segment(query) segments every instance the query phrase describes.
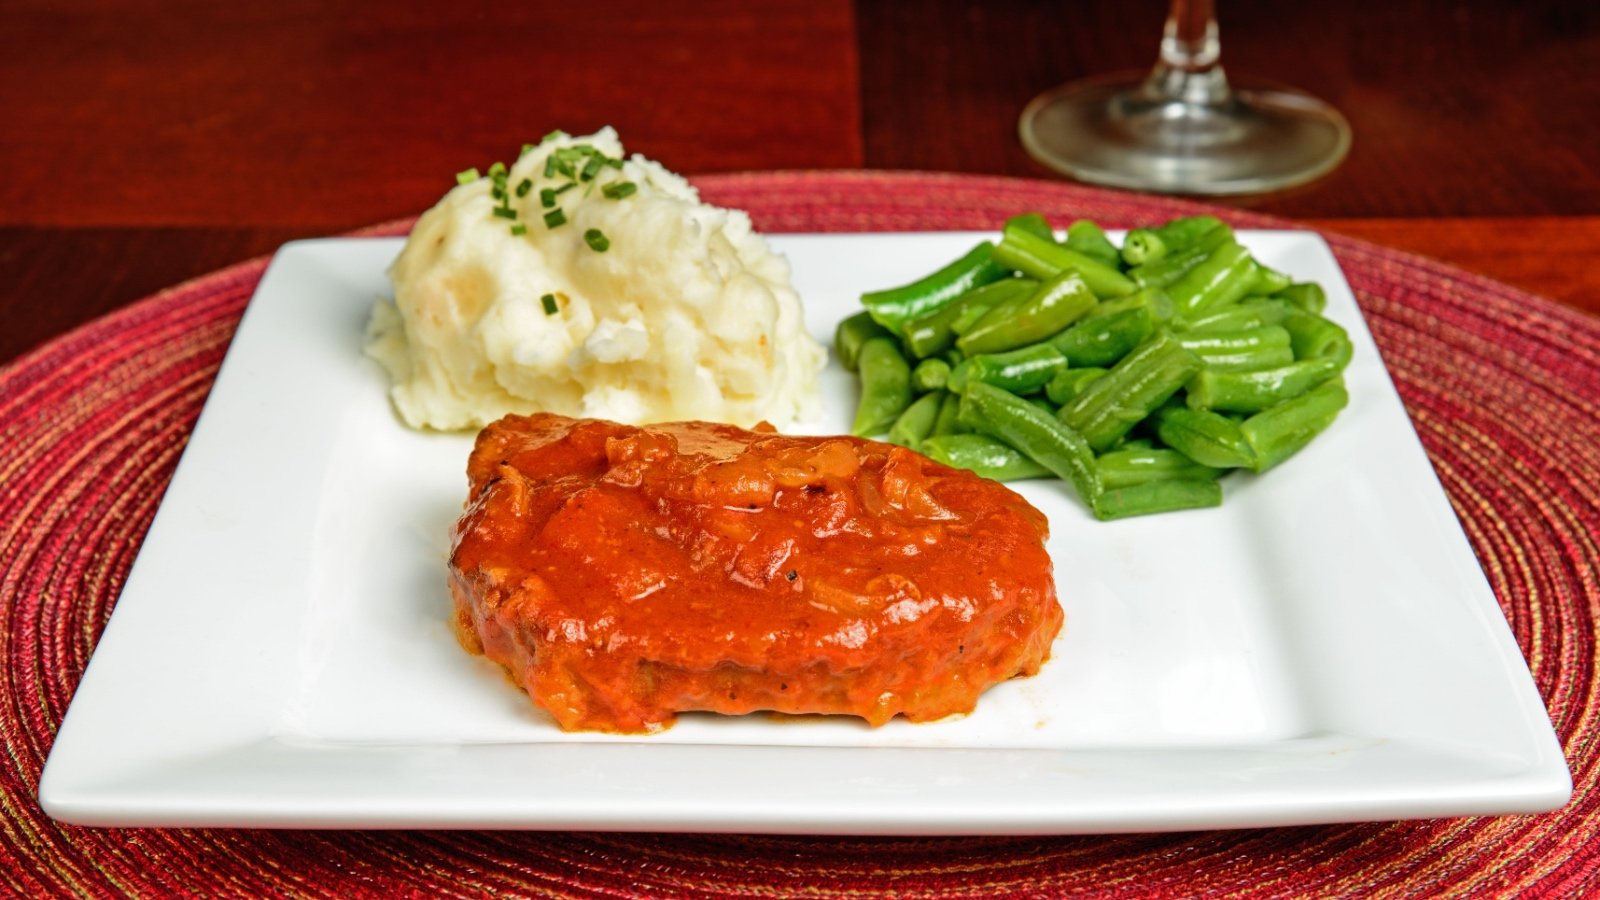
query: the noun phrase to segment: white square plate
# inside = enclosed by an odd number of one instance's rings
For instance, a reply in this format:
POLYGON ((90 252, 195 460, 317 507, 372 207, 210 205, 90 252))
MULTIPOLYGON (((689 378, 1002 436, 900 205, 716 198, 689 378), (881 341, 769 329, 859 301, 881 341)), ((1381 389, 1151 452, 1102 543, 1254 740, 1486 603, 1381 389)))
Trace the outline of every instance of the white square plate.
MULTIPOLYGON (((1264 263, 1328 287, 1328 315, 1349 330, 1357 348, 1346 377, 1352 402, 1333 427, 1292 461, 1264 476, 1230 475, 1222 508, 1097 524, 1058 482, 1017 485, 1051 519, 1051 548, 1067 624, 1041 674, 993 688, 969 718, 870 729, 856 721, 695 715, 651 738, 562 733, 490 664, 459 649, 448 625, 447 530, 463 504, 469 437, 409 432, 389 411, 384 374, 361 351, 364 324, 399 239, 332 239, 287 244, 275 258, 243 320, 206 408, 57 738, 39 790, 44 809, 65 821, 108 826, 475 827, 869 833, 1060 833, 1212 828, 1549 810, 1567 801, 1571 779, 1523 659, 1406 416, 1332 254, 1313 233, 1247 231, 1240 237, 1264 263)), ((790 258, 812 332, 826 343, 861 291, 911 280, 972 246, 973 234, 775 235, 771 244, 790 258)), ((845 431, 854 405, 853 380, 834 363, 823 377, 827 416, 807 431, 845 431)))

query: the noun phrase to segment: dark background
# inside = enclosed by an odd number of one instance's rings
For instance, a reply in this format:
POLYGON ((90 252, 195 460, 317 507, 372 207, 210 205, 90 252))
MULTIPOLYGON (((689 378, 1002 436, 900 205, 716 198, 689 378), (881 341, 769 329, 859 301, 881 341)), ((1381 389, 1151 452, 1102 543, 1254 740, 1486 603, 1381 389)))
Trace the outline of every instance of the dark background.
MULTIPOLYGON (((328 234, 417 213, 434 203, 459 169, 484 165, 557 127, 576 133, 615 124, 628 146, 686 174, 786 168, 930 169, 1052 178, 1016 142, 1016 115, 1034 94, 1076 77, 1150 65, 1165 11, 1160 0, 1119 3, 613 0, 604 4, 381 2, 170 3, 10 0, 0 8, 0 363, 74 325, 183 279, 272 250, 286 239, 328 234)), ((1227 71, 1295 84, 1340 107, 1356 132, 1351 157, 1327 179, 1289 192, 1223 201, 1433 256, 1586 309, 1600 310, 1600 3, 1368 2, 1324 4, 1226 0, 1219 7, 1227 71)))

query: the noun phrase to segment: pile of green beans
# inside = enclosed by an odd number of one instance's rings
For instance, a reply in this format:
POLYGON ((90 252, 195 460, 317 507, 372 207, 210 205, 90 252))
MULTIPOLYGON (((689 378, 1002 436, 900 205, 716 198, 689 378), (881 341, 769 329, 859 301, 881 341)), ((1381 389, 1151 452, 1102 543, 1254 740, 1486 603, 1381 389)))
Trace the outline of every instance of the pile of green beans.
POLYGON ((863 310, 838 325, 835 353, 860 379, 861 395, 852 430, 859 436, 883 436, 943 463, 1001 480, 1058 476, 1102 520, 1221 504, 1220 476, 1236 468, 1261 473, 1285 461, 1329 426, 1348 401, 1342 378, 1353 348, 1343 328, 1322 316, 1326 294, 1315 283, 1299 283, 1255 260, 1226 224, 1211 216, 1188 217, 1129 232, 1119 249, 1093 221, 1072 222, 1060 241, 1042 216, 1030 212, 1007 221, 999 242, 983 241, 949 265, 910 284, 862 295, 863 310))

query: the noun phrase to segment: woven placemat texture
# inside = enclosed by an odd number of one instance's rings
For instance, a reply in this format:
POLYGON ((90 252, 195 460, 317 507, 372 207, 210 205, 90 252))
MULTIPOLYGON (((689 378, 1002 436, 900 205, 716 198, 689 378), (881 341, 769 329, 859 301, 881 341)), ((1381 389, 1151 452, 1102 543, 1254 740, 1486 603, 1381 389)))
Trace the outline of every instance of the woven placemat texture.
MULTIPOLYGON (((851 896, 887 892, 900 896, 1000 897, 1018 895, 1266 896, 1577 895, 1600 887, 1597 794, 1596 616, 1600 593, 1600 321, 1488 280, 1375 246, 1333 236, 1333 243, 1419 433, 1533 671, 1573 771, 1576 794, 1566 809, 1544 815, 1178 834, 1041 838, 846 839, 722 835, 91 829, 60 825, 40 812, 37 782, 52 739, 164 491, 264 261, 247 263, 163 292, 65 335, 0 370, 0 727, 5 752, 0 761, 0 893, 246 896, 851 896)), ((1120 228, 1205 209, 1240 227, 1286 227, 1265 217, 1053 182, 915 173, 819 172, 734 175, 698 179, 708 201, 749 209, 758 227, 772 232, 993 229, 1014 212, 1039 209, 1059 223, 1083 216, 1120 228)), ((368 233, 402 233, 409 223, 394 223, 368 233)))

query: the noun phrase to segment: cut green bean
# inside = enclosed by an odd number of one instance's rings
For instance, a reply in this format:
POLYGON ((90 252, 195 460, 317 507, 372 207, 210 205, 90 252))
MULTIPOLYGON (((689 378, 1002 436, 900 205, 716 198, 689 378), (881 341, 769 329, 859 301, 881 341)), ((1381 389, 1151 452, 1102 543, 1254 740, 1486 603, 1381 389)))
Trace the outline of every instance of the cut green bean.
POLYGON ((1190 318, 1238 300, 1246 295, 1255 275, 1255 263, 1246 249, 1236 243, 1228 243, 1219 248, 1209 257, 1166 288, 1175 305, 1177 318, 1181 319, 1190 318))
POLYGON ((951 374, 951 366, 942 359, 933 358, 922 360, 916 364, 912 371, 911 381, 913 389, 918 392, 926 392, 944 389, 947 385, 951 374))
POLYGON ((887 434, 889 442, 917 450, 923 440, 931 434, 936 423, 941 402, 941 396, 937 393, 928 393, 918 398, 897 418, 887 434))
POLYGON ((1262 264, 1256 260, 1254 272, 1250 285, 1245 293, 1249 296, 1270 296, 1276 294, 1292 285, 1292 279, 1285 274, 1262 264))
POLYGON ((1125 238, 1120 254, 1121 259, 1130 267, 1138 266, 1165 258, 1171 250, 1158 232, 1151 228, 1140 228, 1129 231, 1125 238))
POLYGON ((861 347, 869 340, 876 337, 889 337, 890 333, 875 321, 867 312, 863 311, 841 321, 837 327, 835 338, 835 352, 844 368, 849 371, 856 371, 858 358, 861 347))
POLYGON ((1070 368, 1059 371, 1046 386, 1046 396, 1059 406, 1065 406, 1078 396, 1090 382, 1105 376, 1107 372, 1105 368, 1090 367, 1086 368, 1070 368))
POLYGON ((1180 251, 1170 252, 1161 259, 1132 268, 1125 274, 1140 288, 1164 288, 1174 283, 1211 256, 1216 249, 1232 240, 1231 232, 1225 228, 1217 228, 1207 232, 1198 238, 1193 245, 1180 251))
POLYGON ((1341 379, 1334 379, 1298 397, 1251 416, 1239 425, 1239 430, 1252 449, 1255 457, 1253 471, 1263 472, 1279 464, 1300 450, 1331 423, 1348 403, 1348 394, 1341 379))
POLYGON ((941 403, 938 415, 932 432, 934 436, 952 435, 965 433, 970 430, 959 421, 960 396, 946 391, 940 393, 941 403))
POLYGON ((1036 212, 1017 215, 1008 219, 1002 229, 1013 228, 1022 230, 1051 241, 1055 240, 1053 230, 1043 215, 1036 212))
POLYGON ((1172 318, 1174 310, 1173 303, 1163 290, 1156 288, 1145 288, 1125 296, 1101 301, 1085 318, 1092 318, 1110 315, 1130 309, 1143 308, 1149 310, 1155 323, 1164 323, 1172 318))
POLYGON ((1049 342, 1041 342, 1001 353, 972 355, 957 368, 963 373, 953 381, 954 389, 963 389, 968 382, 979 381, 1020 395, 1040 390, 1060 371, 1067 367, 1068 359, 1049 342))
POLYGON ((1056 417, 1011 393, 980 383, 969 384, 962 400, 961 420, 971 428, 1004 441, 1070 483, 1084 503, 1091 505, 1100 491, 1093 451, 1083 437, 1056 417))
POLYGON ((1230 412, 1256 413, 1296 397, 1338 374, 1341 367, 1334 358, 1322 357, 1292 362, 1281 366, 1253 371, 1224 372, 1203 368, 1187 384, 1186 401, 1191 408, 1230 412))
POLYGON ((1269 299, 1249 299, 1176 324, 1177 328, 1188 333, 1242 331, 1266 325, 1279 325, 1289 313, 1291 309, 1281 301, 1269 299))
POLYGON ((1148 448, 1133 446, 1105 452, 1096 459, 1102 487, 1107 490, 1160 480, 1187 479, 1215 479, 1224 473, 1224 469, 1201 465, 1178 451, 1166 448, 1148 448))
POLYGON ((1086 219, 1075 221, 1068 226, 1065 237, 1064 246, 1108 266, 1115 268, 1120 267, 1121 254, 1097 223, 1086 219))
POLYGON ((1289 334, 1294 355, 1298 359, 1332 358, 1341 369, 1350 362, 1353 352, 1353 346, 1346 331, 1334 322, 1316 315, 1302 312, 1294 312, 1285 317, 1281 325, 1289 334))
POLYGON ((1011 272, 990 259, 995 245, 984 240, 963 256, 928 276, 904 286, 862 294, 861 301, 878 323, 894 331, 900 331, 905 323, 942 307, 970 289, 1008 277, 1011 272))
POLYGON ((1050 340, 1050 344, 1061 353, 1069 365, 1075 368, 1107 366, 1118 361, 1146 340, 1155 330, 1156 322, 1148 306, 1138 306, 1103 316, 1092 316, 1077 323, 1050 340))
POLYGON ((995 262, 1036 278, 1050 279, 1067 270, 1078 272, 1096 297, 1105 298, 1121 296, 1134 292, 1138 286, 1114 267, 1020 228, 1008 227, 1000 244, 995 247, 993 258, 995 262))
POLYGON ((1240 429, 1240 424, 1221 414, 1204 410, 1195 410, 1180 406, 1167 406, 1158 411, 1155 416, 1157 434, 1162 442, 1200 464, 1220 468, 1252 468, 1256 459, 1254 451, 1240 429))
POLYGON ((931 312, 907 322, 903 329, 906 345, 915 357, 924 358, 939 354, 953 346, 957 336, 965 331, 995 305, 1030 293, 1037 288, 1038 282, 1031 279, 1008 278, 969 290, 953 301, 931 312))
POLYGON ((1021 452, 999 440, 984 434, 966 433, 958 434, 935 435, 923 440, 920 451, 930 458, 945 465, 972 471, 981 476, 998 481, 1009 481, 1048 477, 1053 473, 1021 452))
POLYGON ((888 430, 911 403, 910 366, 900 352, 896 341, 888 337, 876 337, 866 341, 860 349, 858 357, 858 372, 861 382, 861 396, 851 431, 858 436, 869 436, 881 434, 888 430))
POLYGON ((968 355, 1004 351, 1040 341, 1052 336, 1083 316, 1095 306, 1096 300, 1080 274, 1071 270, 1062 272, 1045 281, 1031 294, 1004 302, 991 308, 956 341, 957 347, 968 355))
POLYGON ((1217 481, 1210 479, 1174 479, 1147 483, 1106 490, 1095 498, 1091 508, 1097 520, 1104 521, 1189 509, 1218 507, 1222 501, 1222 490, 1217 481))
POLYGON ((1060 412, 1061 419, 1084 438, 1097 451, 1105 450, 1174 394, 1199 369, 1199 358, 1176 341, 1169 333, 1161 332, 1134 350, 1110 369, 1105 377, 1094 380, 1060 412))
POLYGON ((1278 292, 1273 296, 1302 311, 1318 315, 1322 314, 1326 305, 1326 295, 1324 289, 1316 283, 1294 283, 1278 292))
POLYGON ((1236 331, 1190 331, 1176 335, 1176 340, 1183 346, 1200 356, 1204 368, 1216 371, 1248 371, 1282 366, 1294 361, 1290 333, 1281 326, 1271 325, 1236 331))
POLYGON ((1207 215, 1199 215, 1174 219, 1154 229, 1170 252, 1186 250, 1218 235, 1223 239, 1232 238, 1232 230, 1218 218, 1207 215))

